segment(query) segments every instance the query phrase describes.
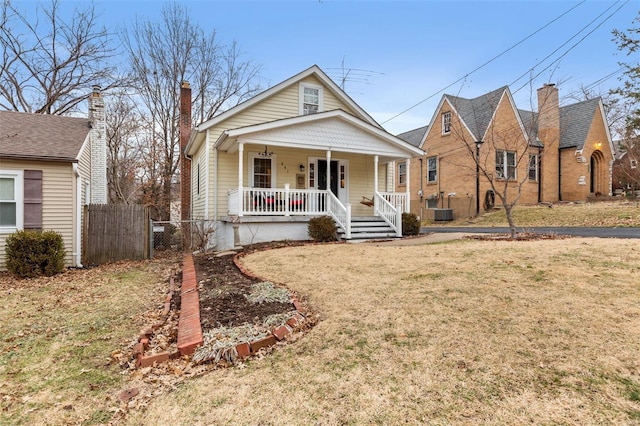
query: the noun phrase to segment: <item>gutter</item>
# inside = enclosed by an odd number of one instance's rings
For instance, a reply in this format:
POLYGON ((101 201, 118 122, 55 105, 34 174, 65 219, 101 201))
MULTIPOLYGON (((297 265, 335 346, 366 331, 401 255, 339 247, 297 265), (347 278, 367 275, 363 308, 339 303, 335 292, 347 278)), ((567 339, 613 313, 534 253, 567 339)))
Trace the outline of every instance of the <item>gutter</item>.
POLYGON ((75 267, 82 268, 83 266, 81 262, 82 246, 82 179, 79 172, 78 163, 73 163, 73 170, 76 180, 76 218, 75 243, 76 251, 72 254, 74 261, 75 267))

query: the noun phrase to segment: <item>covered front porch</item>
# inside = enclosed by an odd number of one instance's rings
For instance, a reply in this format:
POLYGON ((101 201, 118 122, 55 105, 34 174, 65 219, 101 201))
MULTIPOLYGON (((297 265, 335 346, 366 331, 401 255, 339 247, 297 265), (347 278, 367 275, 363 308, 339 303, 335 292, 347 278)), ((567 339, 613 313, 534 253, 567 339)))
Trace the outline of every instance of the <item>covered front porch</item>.
MULTIPOLYGON (((327 215, 333 218, 345 239, 352 239, 354 223, 360 217, 374 217, 385 223, 394 236, 402 236, 402 213, 409 211, 410 185, 401 193, 386 191, 394 187, 393 178, 397 162, 405 162, 408 172, 410 157, 420 151, 380 129, 339 110, 321 113, 225 131, 214 145, 227 164, 235 157, 237 181, 227 187, 225 195, 227 208, 226 221, 240 223, 261 223, 263 228, 271 219, 274 223, 300 223, 312 217, 327 215)), ((408 174, 405 181, 410 182, 408 174)))

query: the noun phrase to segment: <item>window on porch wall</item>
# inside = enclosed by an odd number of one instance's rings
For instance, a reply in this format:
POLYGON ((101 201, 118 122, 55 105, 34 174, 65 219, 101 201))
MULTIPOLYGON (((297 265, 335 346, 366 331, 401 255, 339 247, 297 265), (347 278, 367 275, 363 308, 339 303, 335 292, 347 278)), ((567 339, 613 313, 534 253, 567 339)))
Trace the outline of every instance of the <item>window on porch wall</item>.
POLYGON ((272 188, 272 158, 253 158, 253 187, 260 188, 272 188))

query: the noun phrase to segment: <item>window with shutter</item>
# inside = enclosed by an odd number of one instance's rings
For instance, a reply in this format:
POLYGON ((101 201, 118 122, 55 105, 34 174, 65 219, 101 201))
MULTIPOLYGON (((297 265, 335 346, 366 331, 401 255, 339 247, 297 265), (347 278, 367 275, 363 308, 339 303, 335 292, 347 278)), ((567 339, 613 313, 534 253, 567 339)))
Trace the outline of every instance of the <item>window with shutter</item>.
POLYGON ((42 212, 43 200, 42 194, 43 190, 42 179, 42 170, 24 170, 24 230, 42 230, 42 212))

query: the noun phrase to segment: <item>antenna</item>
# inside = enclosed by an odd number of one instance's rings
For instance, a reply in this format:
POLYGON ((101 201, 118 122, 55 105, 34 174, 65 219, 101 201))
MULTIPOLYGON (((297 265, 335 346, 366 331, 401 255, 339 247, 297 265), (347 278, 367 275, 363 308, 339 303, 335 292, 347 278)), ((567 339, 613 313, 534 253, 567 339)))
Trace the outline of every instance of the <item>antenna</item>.
POLYGON ((342 90, 346 92, 346 84, 347 82, 359 84, 371 84, 369 78, 375 75, 385 75, 384 73, 370 70, 355 68, 349 68, 345 66, 345 57, 343 56, 340 67, 338 68, 325 68, 328 72, 329 77, 338 83, 342 90))

